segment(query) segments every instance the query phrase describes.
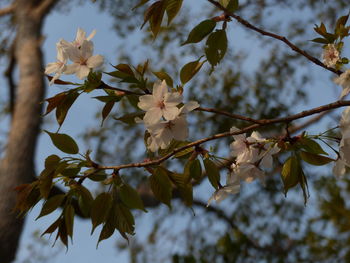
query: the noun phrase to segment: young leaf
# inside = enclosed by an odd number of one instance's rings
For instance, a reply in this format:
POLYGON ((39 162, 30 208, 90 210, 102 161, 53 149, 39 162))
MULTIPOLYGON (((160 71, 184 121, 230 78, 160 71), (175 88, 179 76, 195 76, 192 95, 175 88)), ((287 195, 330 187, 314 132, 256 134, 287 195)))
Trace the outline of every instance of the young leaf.
POLYGON ((202 177, 202 169, 200 161, 197 159, 195 160, 189 162, 191 162, 189 168, 189 173, 190 177, 194 179, 195 180, 199 181, 202 177))
POLYGON ((66 134, 52 133, 45 130, 45 131, 50 137, 53 143, 57 148, 63 152, 70 154, 77 154, 79 151, 78 145, 76 143, 73 138, 66 134))
POLYGON ((134 233, 134 227, 135 223, 134 218, 129 208, 127 208, 124 204, 120 203, 118 203, 115 205, 116 209, 117 220, 116 223, 116 228, 119 230, 124 238, 126 237, 125 234, 123 235, 122 233, 127 233, 133 235, 134 233))
POLYGON ((165 80, 168 86, 173 87, 173 80, 166 72, 160 71, 158 72, 153 72, 153 73, 157 78, 161 80, 165 80))
POLYGON ((91 212, 92 230, 91 234, 93 233, 96 227, 105 221, 112 206, 112 196, 108 193, 101 193, 101 194, 97 196, 92 205, 91 212))
POLYGON ((150 188, 151 186, 152 191, 157 199, 168 206, 170 208, 171 208, 171 204, 170 203, 172 195, 172 187, 171 182, 166 171, 165 170, 161 168, 157 168, 149 178, 150 188))
POLYGON ((59 226, 61 222, 61 217, 59 217, 56 221, 47 228, 41 235, 41 237, 46 234, 52 234, 59 226))
POLYGON ((58 194, 60 195, 55 195, 51 197, 44 203, 40 213, 36 219, 36 220, 39 219, 39 218, 49 214, 56 210, 62 203, 65 198, 65 194, 58 194))
POLYGON ((64 215, 66 230, 68 236, 72 238, 73 236, 74 218, 74 212, 75 214, 74 207, 70 204, 68 204, 64 209, 64 215))
POLYGON ((113 107, 115 104, 115 102, 111 101, 109 102, 107 102, 104 107, 102 111, 102 119, 101 126, 103 126, 103 123, 113 108, 113 107))
POLYGON ((300 155, 303 160, 308 163, 313 165, 320 166, 327 164, 335 160, 332 159, 321 155, 314 154, 309 152, 301 151, 300 155))
POLYGON ((130 208, 133 209, 139 209, 144 211, 147 212, 144 207, 143 201, 141 199, 137 191, 129 185, 124 183, 120 188, 119 194, 122 201, 125 204, 130 208))
POLYGON ((65 119, 68 112, 68 111, 79 95, 76 91, 72 92, 69 92, 58 106, 57 105, 56 112, 56 119, 60 127, 62 125, 65 119))
POLYGON ((56 107, 62 103, 65 98, 66 98, 67 94, 66 92, 62 92, 62 93, 57 94, 53 97, 46 99, 45 101, 49 102, 48 103, 45 114, 43 115, 46 115, 56 108, 56 107))
POLYGON ((183 2, 183 0, 167 0, 166 3, 166 11, 168 19, 168 26, 176 16, 180 10, 183 2))
POLYGON ((193 28, 189 35, 187 39, 182 45, 184 45, 192 43, 197 43, 201 41, 213 31, 216 25, 216 22, 212 20, 206 20, 204 21, 203 21, 199 24, 193 28))
POLYGON ((226 31, 224 30, 217 30, 217 31, 210 34, 207 40, 206 44, 205 53, 208 60, 212 67, 213 68, 220 62, 225 55, 227 48, 227 40, 226 31))
POLYGON ((207 158, 208 159, 204 159, 204 164, 206 172, 207 175, 210 182, 215 189, 219 189, 220 175, 219 170, 215 163, 209 159, 207 158))
POLYGON ((289 189, 294 187, 295 186, 299 183, 300 177, 302 172, 300 163, 296 156, 290 156, 284 164, 282 170, 282 178, 284 186, 284 190, 285 194, 286 195, 289 189))
POLYGON ((315 141, 309 138, 305 137, 303 137, 300 141, 300 147, 301 147, 307 151, 307 152, 315 154, 321 154, 328 155, 328 153, 324 151, 320 145, 315 141))
POLYGON ((232 12, 236 11, 239 5, 239 1, 237 0, 221 0, 218 2, 230 12, 232 12))
POLYGON ((201 62, 199 58, 198 60, 190 62, 183 66, 183 67, 180 72, 180 79, 182 83, 183 84, 184 84, 191 80, 194 76, 194 75, 198 73, 198 72, 206 61, 207 60, 205 60, 201 62))

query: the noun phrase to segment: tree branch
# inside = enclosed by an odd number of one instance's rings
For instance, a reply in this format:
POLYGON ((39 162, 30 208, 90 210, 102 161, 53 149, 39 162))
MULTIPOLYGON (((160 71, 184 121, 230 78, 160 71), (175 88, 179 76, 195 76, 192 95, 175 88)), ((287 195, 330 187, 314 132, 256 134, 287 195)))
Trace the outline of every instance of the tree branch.
POLYGON ((294 120, 302 118, 318 113, 350 105, 350 101, 338 101, 318 107, 285 117, 271 119, 267 119, 259 120, 260 123, 254 124, 241 129, 240 131, 230 132, 232 131, 217 134, 212 136, 195 141, 186 145, 182 147, 177 148, 171 152, 160 158, 155 160, 136 163, 132 163, 114 166, 98 166, 98 169, 113 169, 118 170, 135 167, 146 167, 154 165, 158 165, 171 157, 177 153, 192 147, 200 145, 206 142, 234 135, 245 133, 259 128, 265 126, 277 123, 288 123, 294 120))
POLYGON ((46 13, 50 12, 52 8, 53 8, 55 4, 56 4, 61 0, 43 0, 39 6, 34 10, 34 12, 37 16, 41 17, 45 16, 46 13))
POLYGON ((294 44, 285 37, 266 31, 251 24, 250 23, 239 16, 234 14, 235 13, 230 12, 224 7, 221 4, 214 0, 206 0, 211 3, 218 8, 225 12, 226 15, 233 18, 238 22, 246 27, 263 35, 269 37, 274 38, 283 42, 291 48, 291 49, 305 57, 312 62, 317 65, 321 67, 338 75, 344 73, 340 70, 335 69, 331 67, 329 67, 324 64, 318 59, 314 57, 305 51, 301 49, 294 44))
POLYGON ((249 122, 256 123, 260 123, 260 120, 256 120, 248 117, 236 114, 233 114, 225 111, 214 109, 216 108, 207 108, 199 107, 194 110, 199 111, 201 111, 210 112, 222 115, 235 119, 237 119, 249 122))
POLYGON ((14 12, 15 8, 15 4, 12 4, 8 6, 1 9, 0 10, 0 17, 3 16, 10 14, 12 14, 14 12))

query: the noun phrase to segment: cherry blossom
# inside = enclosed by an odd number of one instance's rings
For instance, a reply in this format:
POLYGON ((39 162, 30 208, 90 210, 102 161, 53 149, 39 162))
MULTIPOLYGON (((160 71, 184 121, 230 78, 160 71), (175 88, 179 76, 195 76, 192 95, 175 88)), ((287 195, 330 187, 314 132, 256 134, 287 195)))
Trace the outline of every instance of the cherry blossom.
POLYGON ((343 90, 340 97, 341 98, 345 97, 346 95, 350 93, 350 69, 347 70, 339 76, 334 79, 334 82, 339 85, 342 86, 343 90))
POLYGON ((66 69, 67 59, 68 61, 68 55, 63 47, 60 43, 58 43, 56 44, 57 54, 57 60, 56 62, 48 63, 45 69, 45 74, 48 74, 55 73, 55 74, 51 80, 50 83, 51 86, 57 78, 58 79, 61 75, 66 69))
POLYGON ((153 89, 153 93, 145 95, 139 97, 138 107, 146 112, 144 118, 144 122, 151 124, 156 123, 160 120, 162 116, 168 121, 173 120, 178 116, 179 112, 177 105, 182 102, 182 95, 177 92, 169 92, 165 80, 160 83, 160 82, 155 83, 153 89))
POLYGON ((208 203, 207 205, 208 207, 213 200, 219 203, 223 200, 227 198, 229 195, 230 194, 236 194, 240 192, 240 182, 239 177, 231 173, 230 172, 227 176, 226 181, 226 185, 222 187, 215 191, 208 201, 208 203))
POLYGON ((324 48, 323 53, 323 62, 326 66, 330 67, 334 67, 339 60, 339 52, 336 48, 334 44, 329 44, 324 48))
POLYGON ((87 77, 91 69, 97 68, 102 65, 104 60, 103 56, 99 55, 93 55, 93 43, 85 39, 81 45, 80 49, 76 48, 68 48, 67 50, 69 58, 74 63, 69 65, 68 64, 64 74, 75 74, 80 79, 87 77))
POLYGON ((179 109, 178 114, 175 119, 166 121, 159 121, 155 123, 148 123, 143 120, 144 124, 145 124, 146 128, 150 135, 147 140, 147 147, 150 151, 154 152, 160 149, 166 149, 169 145, 173 139, 180 141, 186 140, 188 136, 188 125, 186 117, 186 114, 191 111, 200 106, 196 101, 190 101, 184 105, 179 109))
POLYGON ((85 40, 89 41, 95 36, 96 32, 96 30, 93 30, 87 38, 86 36, 86 32, 80 28, 78 28, 75 40, 72 43, 75 47, 80 48, 85 40))

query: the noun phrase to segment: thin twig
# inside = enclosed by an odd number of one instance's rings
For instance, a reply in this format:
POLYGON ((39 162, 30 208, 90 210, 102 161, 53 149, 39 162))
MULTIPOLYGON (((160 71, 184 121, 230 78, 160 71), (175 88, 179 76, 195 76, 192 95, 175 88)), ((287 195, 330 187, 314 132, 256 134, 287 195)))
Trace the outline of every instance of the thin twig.
POLYGON ((115 166, 99 166, 98 169, 116 169, 118 170, 127 168, 146 167, 154 165, 158 165, 171 157, 177 153, 192 147, 200 145, 206 142, 234 135, 245 133, 259 128, 264 126, 273 124, 278 123, 287 123, 297 119, 303 118, 321 112, 346 106, 350 106, 350 101, 337 101, 332 103, 301 112, 296 114, 285 117, 270 119, 266 119, 260 120, 260 123, 254 124, 241 129, 240 131, 233 131, 221 133, 205 138, 195 141, 186 145, 182 147, 177 148, 171 152, 160 158, 155 160, 143 162, 126 164, 115 166))
POLYGON ((12 4, 8 6, 1 9, 0 10, 0 17, 3 16, 10 14, 12 14, 14 12, 15 8, 15 4, 12 4))
POLYGON ((210 112, 222 115, 235 119, 237 119, 249 122, 256 123, 260 123, 260 120, 253 119, 248 117, 236 114, 234 114, 224 111, 213 108, 207 108, 199 107, 194 110, 199 111, 201 111, 210 112))
POLYGON ((144 95, 146 94, 131 91, 118 88, 117 88, 110 86, 107 84, 103 82, 102 83, 99 87, 96 88, 99 89, 105 89, 117 91, 127 94, 132 95, 137 95, 139 96, 144 95))
POLYGON ((268 36, 274 38, 283 42, 291 48, 291 49, 305 57, 309 60, 315 64, 336 74, 339 75, 343 73, 341 70, 338 70, 331 67, 329 67, 324 64, 318 59, 314 57, 305 51, 301 49, 294 44, 285 37, 280 35, 275 34, 264 30, 253 25, 244 19, 237 15, 229 11, 219 3, 214 0, 206 0, 211 3, 218 8, 225 12, 226 15, 231 17, 233 18, 238 22, 246 27, 263 35, 268 36))

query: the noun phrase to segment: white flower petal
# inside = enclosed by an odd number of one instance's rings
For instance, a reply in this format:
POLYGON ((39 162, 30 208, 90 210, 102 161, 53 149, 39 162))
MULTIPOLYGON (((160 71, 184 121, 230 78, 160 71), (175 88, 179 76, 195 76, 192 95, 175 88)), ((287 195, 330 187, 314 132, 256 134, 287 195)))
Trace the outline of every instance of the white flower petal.
POLYGON ((155 107, 157 106, 153 96, 151 95, 142 95, 144 96, 140 96, 139 99, 138 107, 143 110, 146 111, 150 110, 150 109, 155 107))
POLYGON ((54 72, 57 72, 59 70, 59 66, 57 62, 51 62, 53 63, 48 63, 45 69, 45 74, 50 74, 54 72))
POLYGON ((104 61, 104 57, 100 55, 96 55, 89 57, 87 61, 86 62, 86 63, 88 67, 94 69, 92 68, 97 68, 101 66, 102 65, 104 61))
POLYGON ((79 65, 79 67, 76 73, 76 76, 80 79, 85 79, 83 78, 87 77, 90 72, 90 70, 87 66, 83 65, 79 65))
POLYGON ((158 122, 162 116, 162 112, 160 108, 154 108, 156 107, 149 109, 146 113, 143 119, 145 123, 152 124, 158 122))
POLYGON ((154 96, 156 100, 161 101, 165 100, 164 99, 165 94, 168 93, 166 82, 164 79, 162 82, 157 82, 154 84, 153 91, 153 96, 154 96))
POLYGON ((67 65, 64 71, 62 72, 65 74, 74 74, 79 70, 80 66, 79 64, 73 63, 74 64, 67 65))
POLYGON ((176 107, 168 107, 168 105, 165 105, 165 107, 162 111, 162 114, 166 120, 174 120, 179 114, 179 109, 176 107))

